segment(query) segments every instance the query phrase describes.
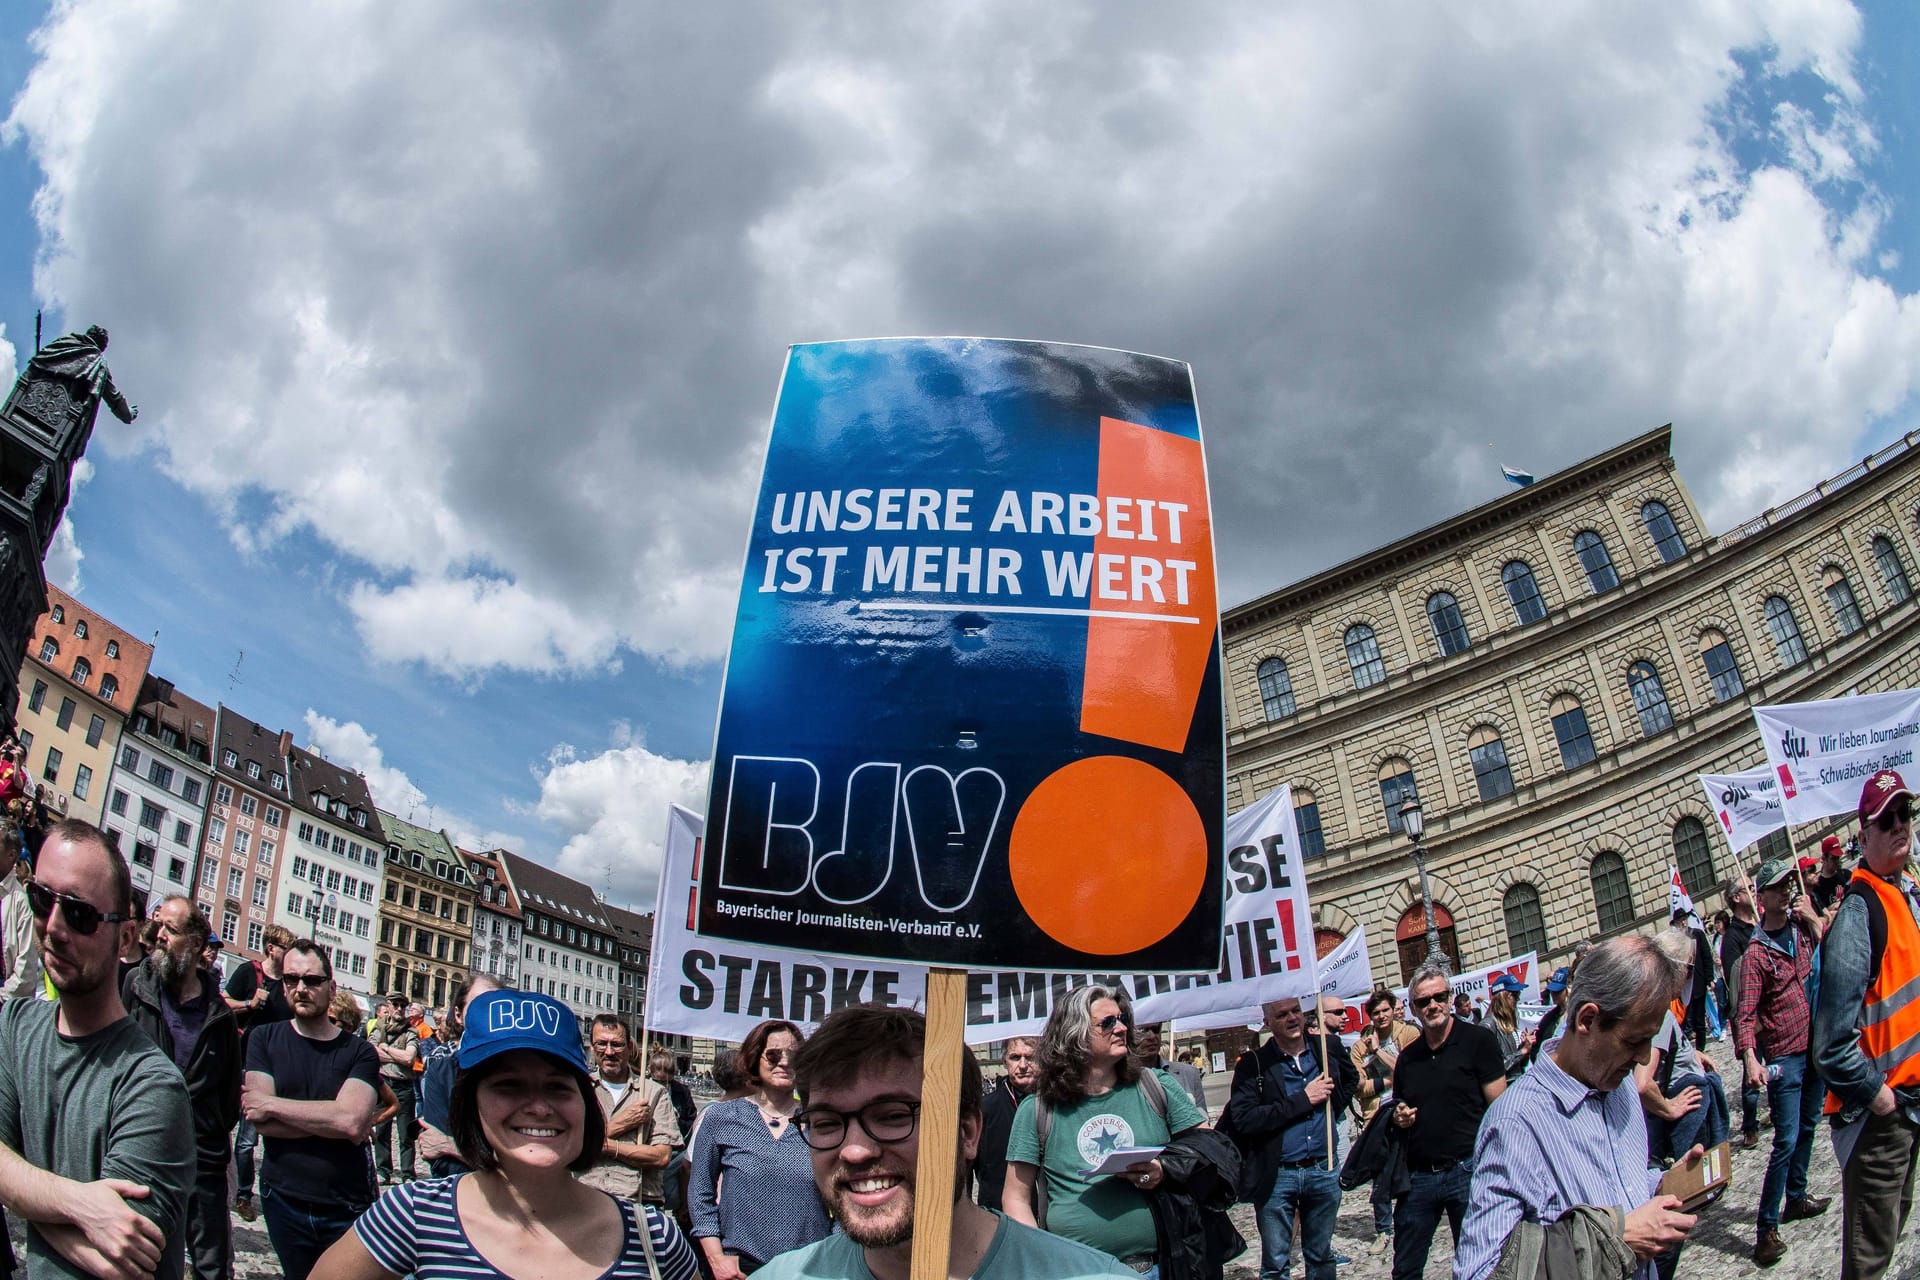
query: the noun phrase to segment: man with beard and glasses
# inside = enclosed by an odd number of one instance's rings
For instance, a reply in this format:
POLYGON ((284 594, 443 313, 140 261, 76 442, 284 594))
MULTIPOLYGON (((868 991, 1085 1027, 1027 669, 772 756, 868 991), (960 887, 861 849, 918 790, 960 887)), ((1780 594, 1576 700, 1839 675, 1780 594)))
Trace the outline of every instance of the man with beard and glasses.
POLYGON ((669 1094, 661 1084, 635 1071, 631 1062, 633 1045, 629 1030, 615 1014, 599 1014, 589 1024, 590 1044, 597 1067, 592 1079, 593 1091, 607 1125, 599 1161, 579 1178, 583 1183, 621 1198, 667 1208, 661 1176, 676 1149, 685 1147, 669 1094))
POLYGON ((281 967, 283 986, 295 1014, 292 1020, 255 1028, 248 1036, 243 1110, 263 1138, 262 1207, 270 1238, 287 1280, 305 1280, 318 1259, 375 1200, 376 1192, 366 1147, 378 1101, 378 1063, 372 1046, 362 1038, 345 1034, 328 1017, 334 993, 331 963, 325 951, 309 940, 298 940, 286 950, 281 967))
POLYGON ((223 1280, 231 1274, 233 1262, 227 1182, 231 1132, 238 1119, 243 1066, 236 1019, 221 995, 213 974, 199 965, 211 925, 187 897, 167 897, 153 917, 153 944, 146 960, 122 981, 122 1000, 137 1025, 179 1067, 185 1079, 192 1112, 196 1165, 187 1211, 187 1240, 192 1272, 200 1280, 223 1280))
POLYGON ((116 982, 118 957, 128 935, 136 931, 128 866, 98 827, 66 819, 48 830, 28 895, 41 955, 58 1001, 16 1000, 0 1006, 0 1200, 11 1214, 27 1221, 28 1280, 88 1276, 149 1276, 169 1280, 182 1276, 184 1220, 194 1149, 187 1089, 177 1068, 127 1017, 116 982))
POLYGON ((983 1125, 974 1172, 978 1183, 977 1202, 983 1209, 1000 1210, 1006 1174, 1006 1153, 1014 1118, 1021 1102, 1031 1093, 1038 1076, 1037 1045, 1032 1037, 1015 1037, 1006 1042, 1003 1054, 1004 1076, 986 1089, 983 1105, 983 1125))
MULTIPOLYGON (((818 1193, 832 1211, 841 1232, 773 1259, 756 1276, 767 1280, 907 1280, 911 1263, 925 1021, 916 1011, 857 1004, 832 1013, 796 1053, 794 1068, 802 1108, 797 1119, 810 1150, 818 1193)), ((1016 1223, 965 1200, 967 1164, 977 1151, 981 1127, 982 1078, 972 1052, 963 1048, 948 1274, 983 1280, 1076 1280, 1083 1277, 1130 1276, 1134 1273, 1107 1254, 1016 1223)))

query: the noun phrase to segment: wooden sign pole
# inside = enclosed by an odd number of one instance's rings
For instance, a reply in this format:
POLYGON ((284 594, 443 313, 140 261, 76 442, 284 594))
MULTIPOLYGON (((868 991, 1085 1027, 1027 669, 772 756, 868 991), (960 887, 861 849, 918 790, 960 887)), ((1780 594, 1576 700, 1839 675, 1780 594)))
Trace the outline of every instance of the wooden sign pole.
POLYGON ((914 1222, 910 1280, 948 1280, 949 1250, 956 1183, 960 1055, 964 1050, 966 970, 935 967, 928 972, 926 991, 927 1038, 925 1044, 914 1205, 914 1222))

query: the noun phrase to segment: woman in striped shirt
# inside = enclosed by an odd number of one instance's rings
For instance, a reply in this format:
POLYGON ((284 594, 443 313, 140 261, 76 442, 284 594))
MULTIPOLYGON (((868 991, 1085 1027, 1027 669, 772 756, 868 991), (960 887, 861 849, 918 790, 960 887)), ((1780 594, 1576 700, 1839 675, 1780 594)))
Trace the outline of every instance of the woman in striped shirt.
POLYGON ((450 1135, 473 1173, 399 1185, 386 1192, 320 1260, 312 1280, 379 1280, 411 1274, 421 1280, 600 1280, 693 1280, 697 1270, 691 1248, 671 1219, 654 1209, 612 1197, 578 1183, 572 1174, 593 1165, 606 1137, 571 1010, 548 996, 502 990, 486 992, 470 1005, 449 1110, 450 1135))

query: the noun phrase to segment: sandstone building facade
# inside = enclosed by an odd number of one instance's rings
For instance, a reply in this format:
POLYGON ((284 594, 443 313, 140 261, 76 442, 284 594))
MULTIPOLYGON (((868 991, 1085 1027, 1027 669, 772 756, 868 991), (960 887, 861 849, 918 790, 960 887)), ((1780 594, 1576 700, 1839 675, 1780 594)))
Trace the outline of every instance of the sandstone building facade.
MULTIPOLYGON (((1718 905, 1717 884, 1736 867, 1695 777, 1764 764, 1751 707, 1920 685, 1920 620, 1912 579, 1920 552, 1920 432, 1730 532, 1710 534, 1676 470, 1666 426, 1460 515, 1223 614, 1230 808, 1242 808, 1276 785, 1292 783, 1322 946, 1364 925, 1377 980, 1401 982, 1426 949, 1418 879, 1399 811, 1408 793, 1420 800, 1433 896, 1446 945, 1469 967, 1532 949, 1555 961, 1580 941, 1664 923, 1669 867, 1677 865, 1700 906, 1718 905)), ((1790 839, 1803 851, 1840 823, 1794 828, 1790 839)))

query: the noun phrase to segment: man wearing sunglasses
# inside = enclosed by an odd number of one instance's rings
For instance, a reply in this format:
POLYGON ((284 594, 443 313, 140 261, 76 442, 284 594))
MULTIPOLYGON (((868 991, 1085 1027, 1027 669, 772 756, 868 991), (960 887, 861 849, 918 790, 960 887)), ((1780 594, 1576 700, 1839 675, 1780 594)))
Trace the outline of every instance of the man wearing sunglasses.
POLYGON ((1920 893, 1907 869, 1913 835, 1914 795, 1896 771, 1880 770, 1864 784, 1857 812, 1861 827, 1861 857, 1820 949, 1821 978, 1813 1018, 1812 1057, 1829 1090, 1825 1109, 1834 1121, 1833 1138, 1842 1173, 1843 1219, 1842 1280, 1884 1275, 1904 1230, 1913 1195, 1916 1153, 1920 1148, 1920 1057, 1911 1048, 1920 1020, 1920 893))
POLYGON ((14 1000, 0 1007, 0 1203, 28 1223, 28 1274, 33 1277, 152 1276, 173 1280, 182 1275, 185 1208, 195 1152, 187 1089, 177 1068, 125 1013, 117 983, 119 954, 139 926, 130 908, 132 895, 128 866, 98 827, 66 819, 48 830, 28 895, 41 955, 59 1001, 14 1000))
MULTIPOLYGON (((907 1280, 911 1267, 926 1019, 915 1011, 859 1004, 833 1012, 795 1054, 794 1069, 801 1106, 797 1121, 808 1145, 818 1193, 833 1212, 840 1232, 772 1259, 756 1276, 759 1280, 907 1280)), ((1105 1253, 1023 1225, 972 1204, 965 1196, 968 1163, 976 1156, 982 1124, 982 1078, 972 1051, 961 1049, 959 1116, 947 1274, 983 1280, 1079 1280, 1090 1277, 1131 1277, 1135 1273, 1105 1253)))

